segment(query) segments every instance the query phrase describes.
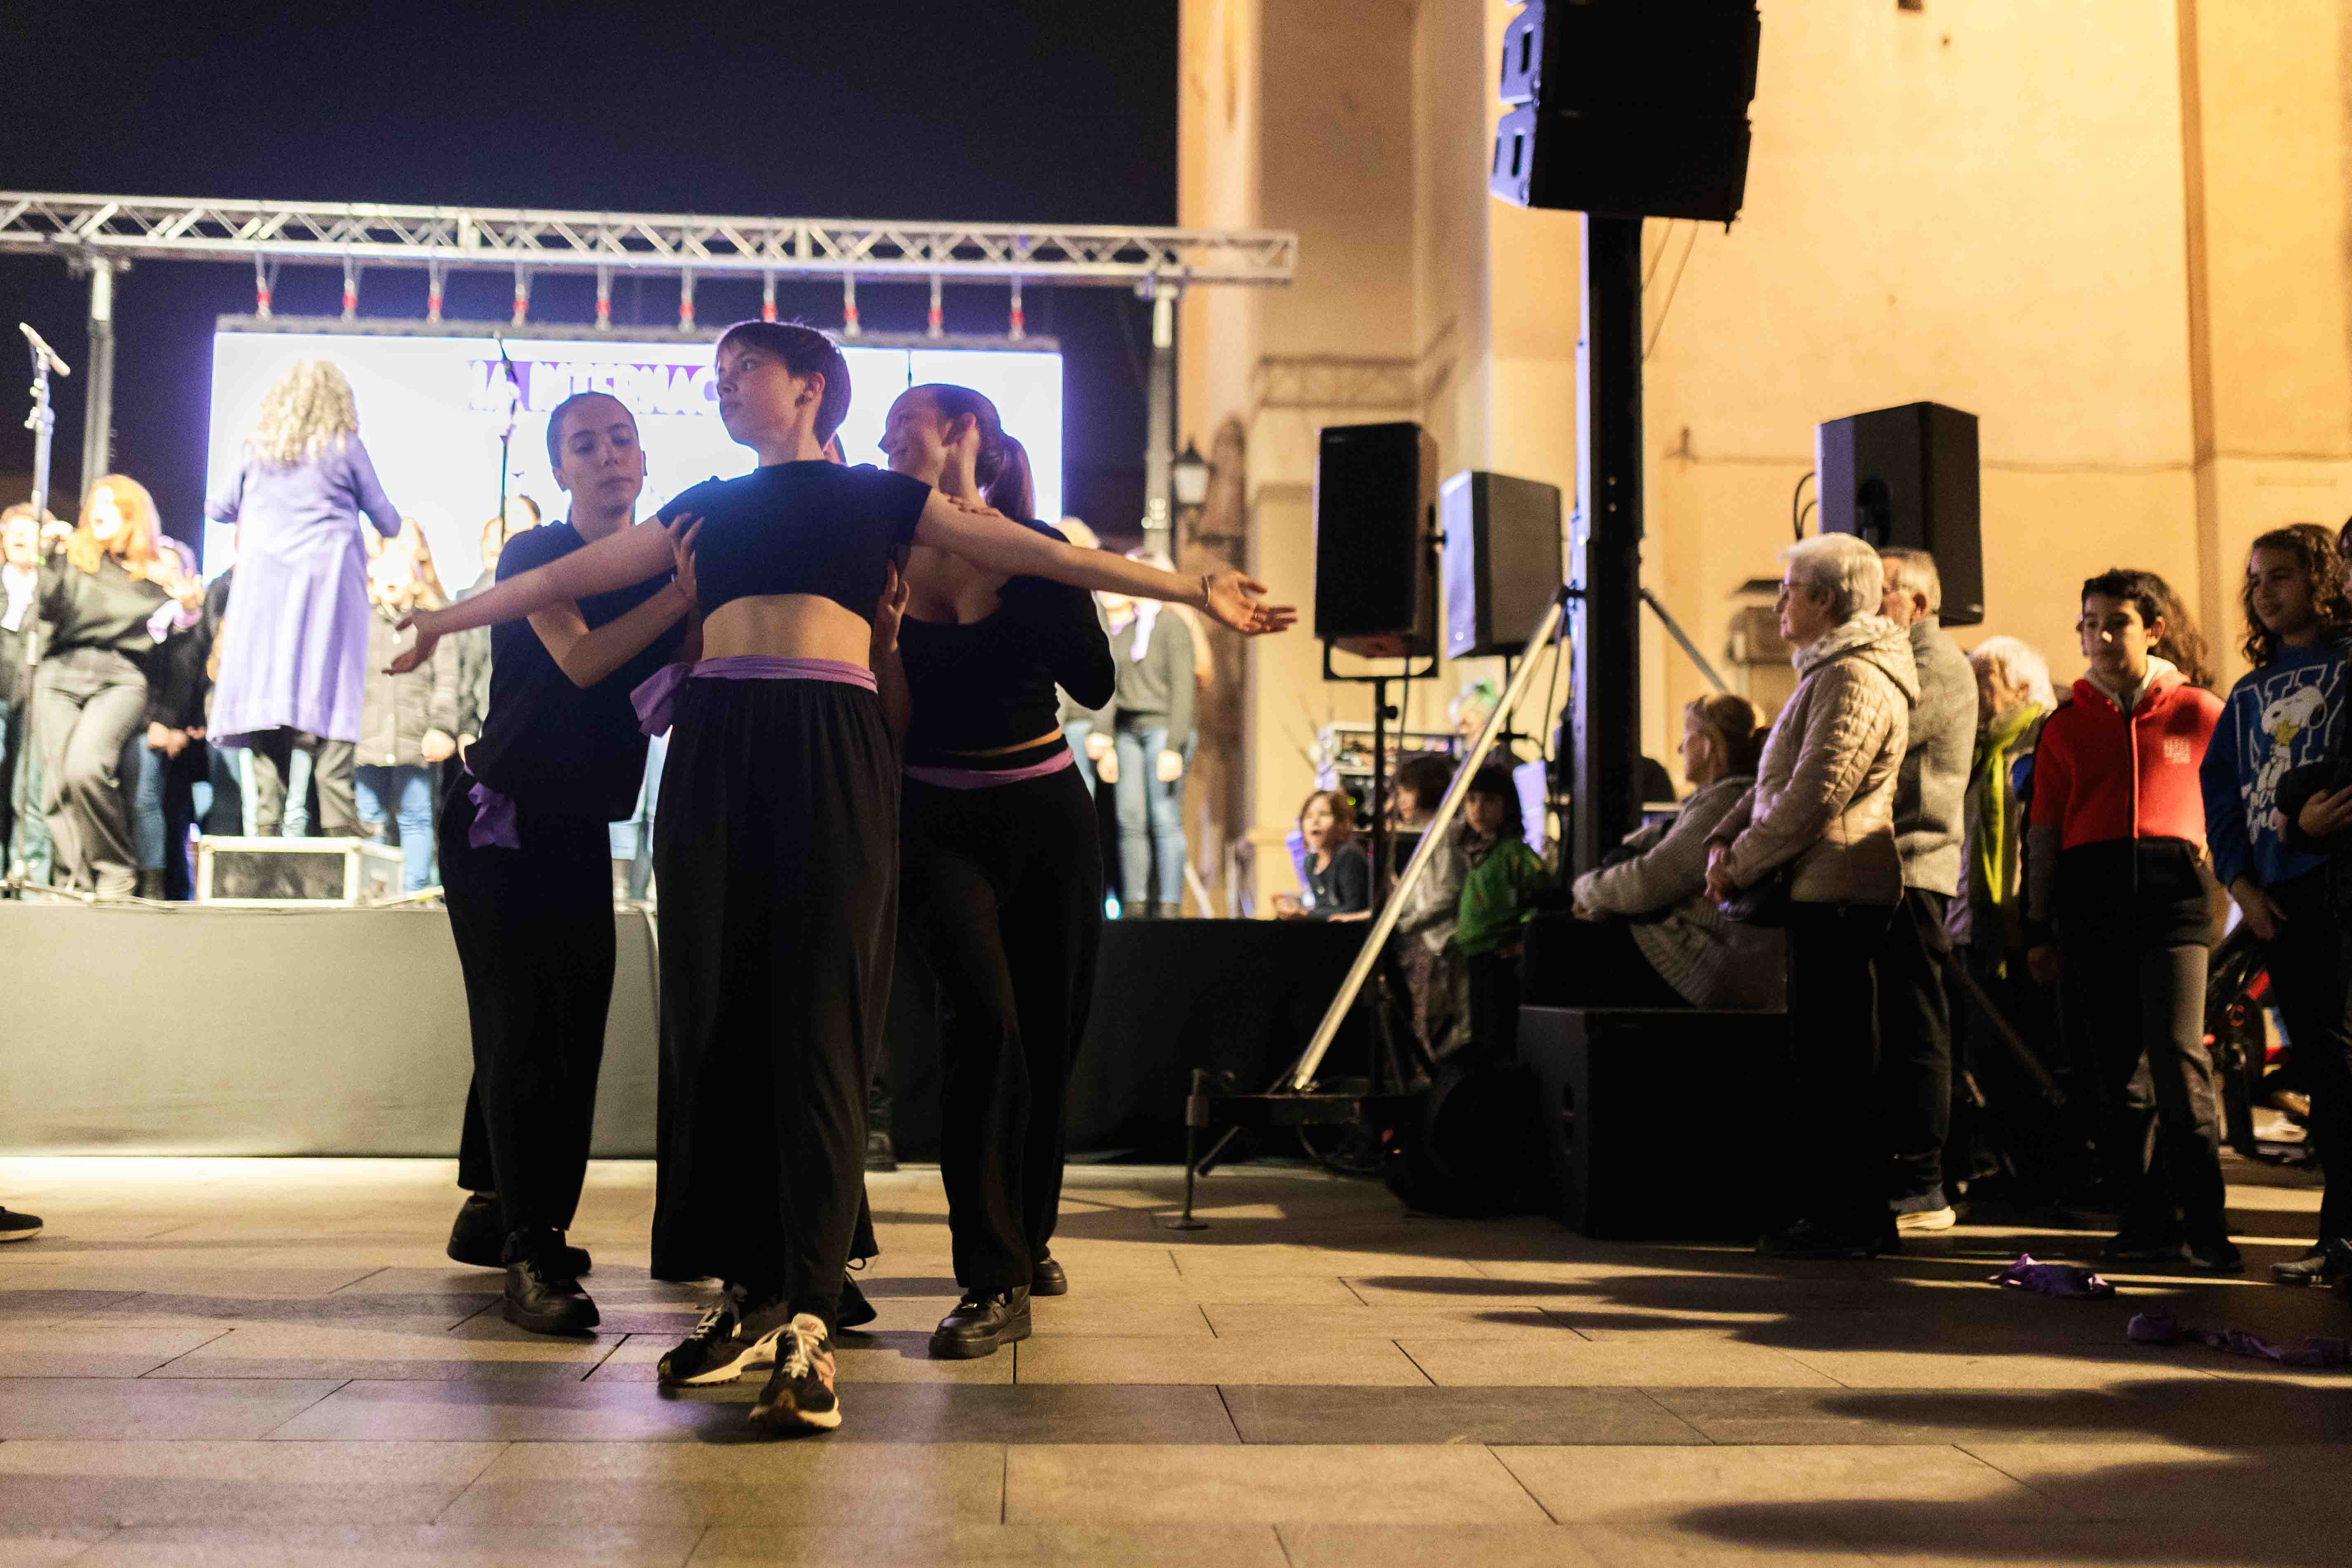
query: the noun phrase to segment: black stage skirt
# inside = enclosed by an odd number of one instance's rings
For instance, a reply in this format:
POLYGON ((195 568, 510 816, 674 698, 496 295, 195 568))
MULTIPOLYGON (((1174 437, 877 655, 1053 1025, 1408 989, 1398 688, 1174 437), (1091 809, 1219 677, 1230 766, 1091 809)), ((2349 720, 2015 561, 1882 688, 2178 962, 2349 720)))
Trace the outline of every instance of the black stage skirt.
POLYGON ((779 1288, 831 1322, 862 1200, 868 1079, 883 1043, 897 913, 899 763, 877 696, 859 686, 823 680, 691 679, 679 692, 656 821, 655 856, 660 897, 661 1045, 657 1190, 652 1272, 664 1279, 712 1276, 760 1289, 779 1288))

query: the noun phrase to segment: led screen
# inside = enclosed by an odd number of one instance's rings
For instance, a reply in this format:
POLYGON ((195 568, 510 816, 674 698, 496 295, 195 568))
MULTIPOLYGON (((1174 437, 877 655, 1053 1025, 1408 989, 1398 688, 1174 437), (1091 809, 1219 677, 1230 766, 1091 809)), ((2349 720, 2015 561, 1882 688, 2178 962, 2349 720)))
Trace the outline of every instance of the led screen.
MULTIPOLYGON (((480 525, 496 513, 509 394, 497 342, 484 335, 400 336, 242 330, 215 333, 209 448, 210 477, 215 482, 234 466, 268 385, 295 360, 317 356, 338 363, 352 385, 363 438, 393 504, 420 522, 433 549, 438 576, 453 591, 478 576, 480 525)), ((746 472, 752 455, 729 440, 717 416, 708 343, 513 338, 505 341, 520 394, 505 463, 508 491, 531 496, 550 521, 562 517, 565 500, 553 484, 544 446, 547 416, 566 396, 585 389, 610 392, 636 414, 650 468, 641 516, 693 482, 746 472)), ((1036 482, 1038 516, 1053 521, 1061 515, 1062 374, 1059 353, 1052 351, 845 346, 855 396, 840 437, 850 463, 882 463, 877 439, 891 399, 910 384, 940 380, 973 386, 997 402, 1007 430, 1028 446, 1036 482)), ((229 529, 207 526, 204 565, 212 576, 234 563, 229 529)))

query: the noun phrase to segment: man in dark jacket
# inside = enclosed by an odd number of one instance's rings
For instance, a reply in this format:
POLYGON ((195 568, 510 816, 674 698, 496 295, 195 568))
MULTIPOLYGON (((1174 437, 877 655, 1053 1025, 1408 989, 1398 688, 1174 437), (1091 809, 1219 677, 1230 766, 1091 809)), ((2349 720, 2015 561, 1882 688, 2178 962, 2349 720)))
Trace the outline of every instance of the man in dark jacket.
POLYGON ((1877 963, 1881 1052, 1877 1096, 1879 1129, 1890 1160, 1889 1200, 1897 1230, 1948 1229, 1958 1219, 1943 1186, 1944 1153, 1951 1125, 1952 1045, 1950 1006, 1943 974, 1948 909, 1960 881, 1965 801, 1976 733, 1978 700, 1973 668, 1952 639, 1939 628, 1940 580, 1933 556, 1923 551, 1890 547, 1880 552, 1885 577, 1881 614, 1906 629, 1920 684, 1895 798, 1895 825, 1903 867, 1904 891, 1877 963))

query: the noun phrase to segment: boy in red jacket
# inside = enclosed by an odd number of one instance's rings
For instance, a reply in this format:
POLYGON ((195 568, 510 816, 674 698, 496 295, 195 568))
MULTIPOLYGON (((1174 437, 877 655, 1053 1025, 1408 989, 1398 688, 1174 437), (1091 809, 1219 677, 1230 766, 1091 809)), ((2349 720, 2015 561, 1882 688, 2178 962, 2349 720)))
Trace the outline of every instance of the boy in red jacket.
POLYGON ((2200 1272, 2240 1273, 2243 1260, 2228 1237, 2211 1087, 2212 1066, 2202 1031, 2209 914, 2204 811, 2199 770, 2222 705, 2201 686, 2202 644, 2169 587, 2155 574, 2115 569, 2084 584, 2080 633, 2090 669, 2074 686, 2074 701, 2048 720, 2038 752, 2028 839, 2030 963, 2038 979, 2054 979, 2061 959, 2071 971, 2111 1111, 2104 1144, 2126 1195, 2118 1231, 2105 1249, 2110 1264, 2161 1265, 2180 1260, 2185 1244, 2190 1266, 2200 1272))

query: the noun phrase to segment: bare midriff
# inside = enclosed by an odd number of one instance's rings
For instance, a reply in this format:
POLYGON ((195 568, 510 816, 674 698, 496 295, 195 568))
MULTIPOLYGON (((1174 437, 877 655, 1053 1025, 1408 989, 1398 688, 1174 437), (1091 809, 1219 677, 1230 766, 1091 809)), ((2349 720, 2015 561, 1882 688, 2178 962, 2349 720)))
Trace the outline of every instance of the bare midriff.
POLYGON ((1012 745, 976 751, 958 750, 946 750, 943 754, 975 758, 1004 755, 1025 751, 1061 738, 1061 731, 1055 728, 1030 741, 1012 745))
POLYGON ((736 598, 720 605, 705 618, 703 629, 704 658, 767 657, 828 659, 868 667, 873 628, 866 618, 824 596, 797 594, 736 598))

